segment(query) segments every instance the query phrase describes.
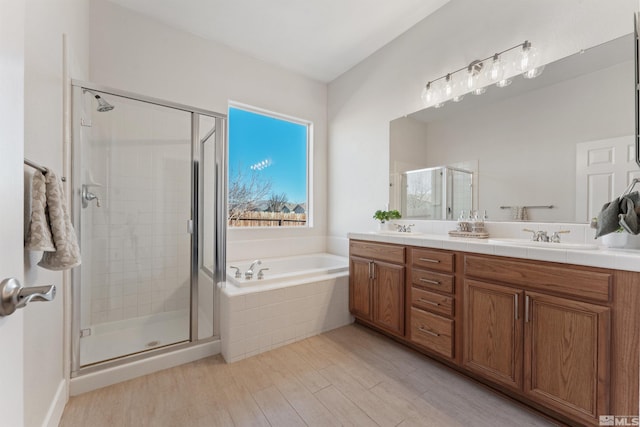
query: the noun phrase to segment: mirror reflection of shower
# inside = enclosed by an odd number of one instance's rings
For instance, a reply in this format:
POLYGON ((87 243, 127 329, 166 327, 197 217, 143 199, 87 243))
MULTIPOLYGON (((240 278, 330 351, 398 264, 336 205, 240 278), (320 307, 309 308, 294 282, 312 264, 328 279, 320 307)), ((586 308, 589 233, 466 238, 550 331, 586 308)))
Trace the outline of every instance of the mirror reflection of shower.
POLYGON ((102 98, 101 96, 94 92, 88 89, 84 89, 84 92, 88 92, 94 96, 98 103, 97 111, 100 112, 107 112, 113 110, 115 107, 102 98))
POLYGON ((463 211, 469 211, 474 208, 473 197, 473 171, 447 166, 436 167, 407 171, 402 173, 401 213, 404 218, 439 219, 454 220, 454 214, 463 211))

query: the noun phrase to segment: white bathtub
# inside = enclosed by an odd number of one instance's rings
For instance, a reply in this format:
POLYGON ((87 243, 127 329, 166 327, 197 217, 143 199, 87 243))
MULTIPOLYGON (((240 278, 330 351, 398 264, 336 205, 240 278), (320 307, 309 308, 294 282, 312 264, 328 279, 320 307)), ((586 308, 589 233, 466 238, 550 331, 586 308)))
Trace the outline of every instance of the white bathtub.
POLYGON ((326 253, 313 254, 279 258, 264 258, 261 265, 255 265, 252 279, 246 279, 244 274, 252 264, 253 260, 248 260, 231 263, 227 269, 227 283, 231 284, 237 287, 242 288, 249 286, 258 286, 275 284, 285 282, 294 282, 306 278, 349 271, 348 270, 348 259, 343 257, 326 253), (241 278, 235 278, 235 269, 231 265, 238 267, 241 272, 241 278), (258 279, 258 272, 262 269, 269 269, 263 271, 264 279, 258 279))
POLYGON ((227 268, 227 284, 221 284, 220 312, 221 352, 227 362, 232 362, 348 324, 353 321, 348 308, 349 295, 348 288, 348 258, 323 253, 282 258, 264 258, 261 266, 255 266, 253 279, 244 280, 244 274, 254 260, 248 260, 229 264, 239 267, 243 275, 239 280, 234 278, 235 269, 227 268), (258 280, 257 273, 260 268, 267 268, 264 279, 258 280))

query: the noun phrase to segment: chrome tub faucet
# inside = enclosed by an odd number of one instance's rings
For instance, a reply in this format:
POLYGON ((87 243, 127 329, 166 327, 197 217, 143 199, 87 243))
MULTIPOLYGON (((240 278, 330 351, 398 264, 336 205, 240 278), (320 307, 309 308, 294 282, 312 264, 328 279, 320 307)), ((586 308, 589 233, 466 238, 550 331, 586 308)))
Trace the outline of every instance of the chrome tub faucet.
POLYGON ((262 261, 258 259, 254 261, 253 262, 249 268, 245 273, 245 279, 249 280, 252 279, 254 273, 254 269, 255 265, 261 265, 262 263, 262 261))

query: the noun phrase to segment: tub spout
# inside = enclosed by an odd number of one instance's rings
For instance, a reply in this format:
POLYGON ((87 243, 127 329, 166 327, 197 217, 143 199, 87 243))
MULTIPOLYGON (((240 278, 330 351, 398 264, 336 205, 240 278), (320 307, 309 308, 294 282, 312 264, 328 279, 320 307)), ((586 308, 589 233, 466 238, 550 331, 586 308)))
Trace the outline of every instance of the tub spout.
POLYGON ((254 261, 253 262, 249 268, 245 273, 245 279, 249 280, 252 279, 254 272, 253 270, 256 264, 259 265, 263 264, 262 263, 262 261, 258 259, 254 261))

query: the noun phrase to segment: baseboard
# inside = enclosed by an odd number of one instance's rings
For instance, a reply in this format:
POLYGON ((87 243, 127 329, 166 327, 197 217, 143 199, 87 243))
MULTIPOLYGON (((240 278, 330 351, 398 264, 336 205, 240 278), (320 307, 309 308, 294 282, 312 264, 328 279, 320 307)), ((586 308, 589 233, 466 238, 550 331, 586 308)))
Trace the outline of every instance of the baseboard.
POLYGON ((122 365, 109 368, 94 372, 81 375, 71 379, 69 387, 69 394, 73 396, 149 374, 191 362, 220 353, 220 341, 216 340, 174 351, 162 354, 122 365))
POLYGON ((43 427, 57 427, 61 420, 68 399, 69 393, 68 382, 64 378, 60 383, 42 424, 43 427))

